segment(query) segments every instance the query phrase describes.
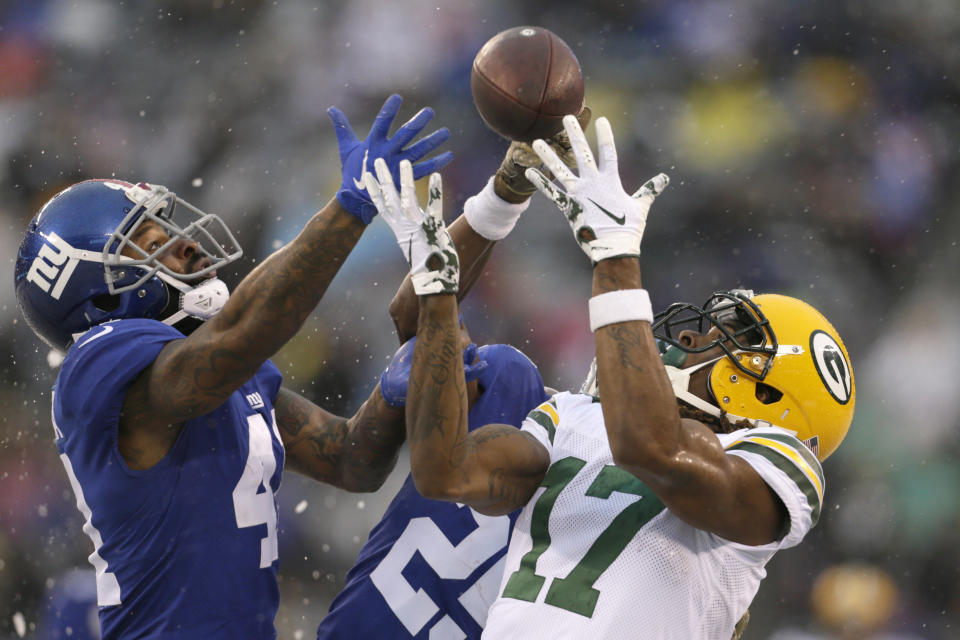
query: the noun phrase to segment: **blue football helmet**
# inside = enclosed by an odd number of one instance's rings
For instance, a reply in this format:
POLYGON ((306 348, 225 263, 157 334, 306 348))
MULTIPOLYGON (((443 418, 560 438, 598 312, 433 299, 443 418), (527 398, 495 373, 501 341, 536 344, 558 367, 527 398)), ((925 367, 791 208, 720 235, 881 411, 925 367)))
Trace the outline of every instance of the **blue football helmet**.
POLYGON ((153 318, 172 325, 190 319, 202 321, 219 311, 230 295, 225 284, 214 276, 216 270, 238 259, 243 252, 223 221, 216 215, 206 214, 162 186, 143 183, 135 184, 119 180, 89 180, 72 185, 51 198, 32 219, 20 247, 15 269, 15 289, 21 311, 33 331, 54 349, 65 352, 77 336, 103 322, 124 318, 153 318), (174 272, 159 260, 178 243, 184 241, 195 243, 198 269, 188 274, 174 272), (168 238, 161 246, 152 245, 146 250, 133 242, 139 231, 152 223, 159 226, 168 238))

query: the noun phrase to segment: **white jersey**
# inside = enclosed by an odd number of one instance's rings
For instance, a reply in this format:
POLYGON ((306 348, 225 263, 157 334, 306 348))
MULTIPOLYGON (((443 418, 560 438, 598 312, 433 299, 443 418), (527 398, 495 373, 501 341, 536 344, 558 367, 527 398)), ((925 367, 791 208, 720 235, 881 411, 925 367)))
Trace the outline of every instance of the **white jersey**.
POLYGON ((779 496, 790 515, 789 529, 779 541, 761 546, 740 545, 688 525, 667 510, 654 493, 629 472, 614 466, 599 402, 589 395, 561 393, 532 412, 521 427, 536 437, 550 452, 551 464, 541 485, 517 519, 507 554, 500 595, 490 609, 483 638, 502 639, 705 639, 730 640, 735 625, 751 603, 765 574, 765 565, 777 550, 798 544, 818 519, 823 495, 823 475, 816 457, 789 431, 775 427, 754 428, 718 435, 728 454, 744 458, 779 496))

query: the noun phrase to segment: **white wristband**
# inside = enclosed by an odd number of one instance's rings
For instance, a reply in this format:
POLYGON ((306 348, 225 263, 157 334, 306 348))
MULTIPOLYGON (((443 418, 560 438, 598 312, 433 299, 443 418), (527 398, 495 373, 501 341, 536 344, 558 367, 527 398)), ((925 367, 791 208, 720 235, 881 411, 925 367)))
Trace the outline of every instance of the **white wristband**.
POLYGON ((464 214, 470 226, 479 234, 488 240, 495 241, 501 240, 511 232, 520 216, 529 206, 530 200, 517 204, 509 203, 500 198, 494 191, 494 177, 491 177, 485 187, 476 195, 469 198, 464 205, 464 214))
POLYGON ((649 323, 653 323, 653 312, 648 292, 644 289, 630 289, 608 292, 589 298, 590 329, 595 332, 598 328, 611 324, 630 321, 645 321, 649 323))

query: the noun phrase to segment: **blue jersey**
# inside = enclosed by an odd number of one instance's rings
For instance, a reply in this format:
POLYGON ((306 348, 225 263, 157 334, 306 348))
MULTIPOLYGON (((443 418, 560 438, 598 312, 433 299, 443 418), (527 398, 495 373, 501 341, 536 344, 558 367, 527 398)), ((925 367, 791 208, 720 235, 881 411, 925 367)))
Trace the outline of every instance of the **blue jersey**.
MULTIPOLYGON (((419 495, 410 475, 370 535, 347 579, 345 588, 337 595, 318 630, 318 639, 471 638, 480 638, 488 609, 497 596, 502 575, 505 551, 516 512, 509 516, 487 517, 459 504, 428 500, 419 495)), ((478 380, 481 393, 468 415, 468 428, 472 430, 491 422, 520 426, 529 411, 548 399, 537 367, 523 353, 507 345, 490 345, 479 348, 479 356, 489 363, 478 380)))
POLYGON ((206 415, 186 421, 167 456, 148 470, 129 468, 118 450, 118 420, 127 389, 169 341, 185 337, 178 331, 153 319, 125 319, 98 325, 80 337, 68 352, 54 387, 53 418, 57 446, 85 522, 84 529, 95 545, 89 560, 95 569, 100 622, 104 638, 275 638, 273 622, 278 607, 277 566, 277 512, 274 492, 278 490, 285 455, 271 407, 281 385, 281 373, 269 361, 221 406, 206 415))

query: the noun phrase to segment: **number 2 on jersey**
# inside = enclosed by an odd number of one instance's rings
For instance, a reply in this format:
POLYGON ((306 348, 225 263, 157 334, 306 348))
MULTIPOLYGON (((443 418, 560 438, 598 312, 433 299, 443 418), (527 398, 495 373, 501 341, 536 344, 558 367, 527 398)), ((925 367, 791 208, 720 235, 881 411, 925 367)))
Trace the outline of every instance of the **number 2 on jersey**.
MULTIPOLYGON (((664 509, 664 505, 633 474, 613 465, 605 465, 587 490, 584 495, 606 500, 615 492, 637 495, 642 498, 624 508, 597 538, 580 561, 565 578, 554 578, 543 602, 591 618, 601 591, 592 586, 620 554, 635 535, 647 522, 664 509)), ((511 575, 503 591, 503 597, 535 602, 547 578, 535 572, 537 561, 550 545, 548 522, 557 498, 562 491, 586 464, 584 460, 571 456, 555 462, 547 472, 542 483, 546 490, 535 503, 531 519, 530 530, 533 546, 521 559, 520 568, 511 575)))

